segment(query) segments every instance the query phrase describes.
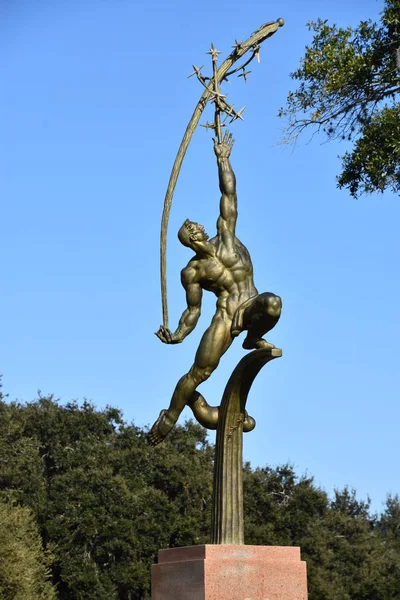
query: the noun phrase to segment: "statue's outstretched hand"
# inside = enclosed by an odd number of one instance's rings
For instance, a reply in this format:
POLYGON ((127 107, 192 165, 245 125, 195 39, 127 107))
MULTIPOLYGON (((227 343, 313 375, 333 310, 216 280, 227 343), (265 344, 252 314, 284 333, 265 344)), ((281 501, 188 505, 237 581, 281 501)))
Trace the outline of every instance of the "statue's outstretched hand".
POLYGON ((182 340, 181 339, 177 339, 173 333, 167 328, 160 326, 159 330, 154 334, 164 343, 169 344, 176 344, 181 342, 182 340))
POLYGON ((219 158, 229 158, 234 141, 232 134, 227 130, 224 135, 223 141, 220 143, 213 137, 214 147, 214 151, 218 159, 219 158))

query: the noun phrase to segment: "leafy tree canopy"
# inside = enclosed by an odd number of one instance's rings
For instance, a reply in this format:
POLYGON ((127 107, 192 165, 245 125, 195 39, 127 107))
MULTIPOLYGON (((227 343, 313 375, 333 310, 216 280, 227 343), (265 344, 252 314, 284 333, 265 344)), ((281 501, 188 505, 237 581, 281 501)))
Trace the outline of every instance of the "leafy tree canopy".
POLYGON ((48 580, 50 556, 44 552, 37 525, 30 510, 13 504, 9 502, 0 501, 0 600, 57 600, 56 590, 48 580))
POLYGON ((71 402, 62 406, 51 397, 41 397, 36 401, 28 404, 0 402, 0 496, 29 508, 35 513, 45 548, 50 544, 54 549, 53 580, 61 600, 137 600, 149 597, 151 564, 155 562, 158 549, 206 542, 210 528, 213 449, 207 442, 205 430, 191 423, 177 428, 163 447, 153 449, 147 444, 145 431, 125 422, 119 410, 109 407, 99 412, 89 403, 71 402))
POLYGON ((314 35, 311 45, 307 47, 300 66, 290 77, 299 83, 297 90, 289 92, 286 106, 280 110, 279 115, 287 118, 289 123, 284 140, 292 140, 305 130, 323 133, 327 140, 337 139, 350 141, 353 147, 342 156, 342 172, 338 177, 338 186, 349 190, 354 198, 363 193, 390 190, 396 193, 400 192, 400 0, 385 0, 380 22, 363 21, 355 28, 349 27, 343 28, 322 19, 307 24, 314 35))
MULTIPOLYGON (((125 422, 120 410, 110 407, 99 411, 89 402, 61 405, 51 397, 40 397, 34 402, 25 404, 0 400, 0 502, 23 511, 14 515, 13 533, 0 543, 0 558, 8 556, 7 573, 18 573, 18 563, 10 549, 15 540, 19 543, 38 585, 42 585, 44 600, 51 599, 54 590, 59 600, 148 600, 150 596, 150 569, 159 548, 201 544, 209 541, 214 448, 207 440, 206 431, 191 422, 177 427, 161 447, 151 448, 146 441, 146 430, 125 422), (46 557, 50 548, 52 555, 51 569, 53 590, 46 581, 46 557), (43 551, 34 539, 34 526, 41 532, 43 551), (32 538, 32 543, 22 545, 26 531, 32 538)), ((248 463, 244 468, 245 531, 247 544, 300 546, 308 567, 309 600, 400 600, 400 504, 398 496, 389 497, 383 515, 371 515, 368 501, 360 501, 353 490, 338 490, 332 499, 315 484, 311 476, 298 476, 290 465, 252 469, 248 463)), ((12 600, 10 595, 5 586, 0 568, 0 600, 12 600)), ((0 504, 0 525, 5 522, 0 504)))

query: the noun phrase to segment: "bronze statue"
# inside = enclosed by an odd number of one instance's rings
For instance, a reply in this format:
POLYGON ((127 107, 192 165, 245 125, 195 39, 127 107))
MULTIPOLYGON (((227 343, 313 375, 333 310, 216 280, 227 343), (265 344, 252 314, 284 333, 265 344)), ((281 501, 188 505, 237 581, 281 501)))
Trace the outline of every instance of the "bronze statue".
POLYGON ((156 446, 168 435, 186 405, 190 406, 198 422, 206 428, 216 430, 211 539, 212 544, 244 544, 242 447, 244 433, 255 428, 255 420, 246 413, 246 403, 252 383, 262 367, 282 355, 282 351, 262 337, 278 323, 282 305, 280 297, 272 293, 259 294, 254 284, 252 262, 248 251, 235 235, 237 214, 236 179, 229 160, 234 141, 228 130, 222 139, 222 130, 228 118, 230 123, 242 118, 244 108, 236 111, 219 89, 219 84, 236 73, 246 81, 249 74, 245 67, 256 58, 260 63, 260 44, 274 34, 284 23, 283 18, 273 22, 265 23, 244 42, 235 41, 232 52, 217 69, 218 52, 212 44, 209 53, 212 57, 213 77, 205 77, 199 67, 193 66, 193 73, 201 84, 205 88, 186 129, 173 166, 165 198, 161 223, 160 252, 161 290, 163 322, 156 334, 163 343, 174 344, 182 342, 194 329, 200 316, 203 289, 212 292, 217 296, 216 311, 211 323, 203 335, 191 368, 177 383, 168 408, 162 411, 149 432, 148 439, 151 445, 156 446), (186 293, 187 306, 174 333, 168 327, 166 275, 166 248, 168 223, 173 194, 183 159, 193 133, 208 102, 215 103, 214 122, 203 125, 207 130, 211 128, 215 131, 214 150, 217 160, 221 197, 216 236, 210 239, 200 224, 186 220, 178 232, 179 241, 196 253, 181 273, 181 280, 186 293), (244 349, 252 350, 241 359, 229 378, 219 406, 210 406, 197 390, 198 386, 209 378, 233 340, 243 331, 247 332, 243 344, 244 349), (251 55, 239 66, 234 66, 247 52, 251 55), (221 123, 221 115, 225 115, 225 122, 221 123))
MULTIPOLYGON (((217 297, 216 311, 210 325, 203 335, 192 366, 177 384, 168 409, 162 411, 148 434, 151 445, 159 444, 172 429, 185 406, 189 405, 200 423, 209 428, 216 428, 217 415, 215 409, 209 406, 201 395, 196 392, 196 388, 209 377, 217 367, 222 356, 230 346, 234 338, 244 331, 248 331, 242 346, 247 349, 275 348, 262 337, 275 326, 279 319, 282 305, 280 297, 272 293, 258 293, 253 280, 253 268, 249 252, 236 236, 237 206, 236 181, 229 159, 234 140, 227 130, 221 143, 214 139, 214 151, 217 158, 220 192, 220 212, 217 222, 217 235, 210 239, 201 224, 186 220, 178 232, 180 242, 193 250, 196 254, 181 272, 181 281, 186 293, 187 307, 180 319, 178 327, 174 333, 162 325, 156 334, 163 343, 170 344, 180 343, 195 327, 200 316, 203 290, 212 291, 217 297)), ((253 428, 253 421, 247 414, 243 426, 245 431, 253 428)))

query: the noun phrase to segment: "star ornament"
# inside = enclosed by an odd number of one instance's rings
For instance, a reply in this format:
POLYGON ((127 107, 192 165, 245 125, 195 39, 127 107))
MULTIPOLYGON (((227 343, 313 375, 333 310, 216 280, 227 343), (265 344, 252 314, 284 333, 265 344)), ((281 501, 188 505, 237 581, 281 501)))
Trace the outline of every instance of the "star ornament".
POLYGON ((201 69, 202 69, 204 65, 203 65, 199 67, 194 66, 196 65, 192 65, 192 66, 194 70, 188 77, 189 78, 195 75, 197 76, 201 76, 201 69))
POLYGON ((239 119, 243 121, 244 119, 242 115, 246 107, 245 105, 243 108, 242 108, 236 113, 234 115, 230 122, 230 124, 239 119))
POLYGON ((219 60, 218 59, 218 55, 222 53, 221 52, 215 49, 215 48, 212 42, 211 45, 211 49, 206 53, 209 54, 212 56, 212 60, 215 61, 219 60))
POLYGON ((239 77, 243 77, 245 82, 247 82, 248 75, 252 72, 250 71, 246 71, 246 70, 243 66, 243 72, 237 76, 239 77))
POLYGON ((235 45, 231 47, 234 48, 236 51, 240 49, 242 45, 242 42, 235 39, 235 45))

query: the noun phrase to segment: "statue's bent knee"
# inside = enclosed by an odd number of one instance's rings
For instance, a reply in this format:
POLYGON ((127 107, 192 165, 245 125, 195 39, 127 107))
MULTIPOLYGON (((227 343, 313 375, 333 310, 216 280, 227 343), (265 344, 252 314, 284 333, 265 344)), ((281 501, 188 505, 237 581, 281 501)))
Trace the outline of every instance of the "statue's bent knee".
POLYGON ((245 320, 245 329, 247 329, 251 337, 261 337, 275 326, 281 316, 282 302, 280 296, 269 292, 265 292, 257 296, 254 300, 253 304, 249 307, 245 320))
POLYGON ((214 370, 214 368, 210 367, 205 367, 201 368, 201 367, 194 366, 191 371, 191 374, 197 386, 198 385, 207 380, 210 376, 214 370))
POLYGON ((280 297, 280 296, 268 293, 267 297, 265 299, 265 304, 268 314, 274 317, 279 317, 281 313, 282 307, 282 301, 280 297))

